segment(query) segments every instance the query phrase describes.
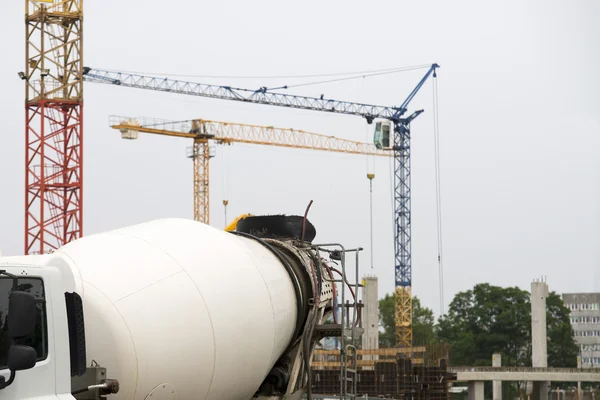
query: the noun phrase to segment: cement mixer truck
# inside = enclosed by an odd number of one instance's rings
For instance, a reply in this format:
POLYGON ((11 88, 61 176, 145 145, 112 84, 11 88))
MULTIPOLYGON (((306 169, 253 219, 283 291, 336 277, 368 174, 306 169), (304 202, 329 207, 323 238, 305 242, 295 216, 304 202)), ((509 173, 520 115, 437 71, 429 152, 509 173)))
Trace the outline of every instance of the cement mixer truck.
POLYGON ((347 323, 325 324, 335 308, 335 287, 339 281, 332 273, 331 260, 343 260, 345 250, 325 250, 312 244, 316 230, 306 218, 291 216, 252 216, 239 221, 236 231, 226 232, 195 221, 180 219, 162 219, 91 235, 75 240, 49 254, 0 258, 0 400, 50 399, 197 400, 296 399, 310 393, 310 358, 315 345, 323 336, 342 334, 347 323))

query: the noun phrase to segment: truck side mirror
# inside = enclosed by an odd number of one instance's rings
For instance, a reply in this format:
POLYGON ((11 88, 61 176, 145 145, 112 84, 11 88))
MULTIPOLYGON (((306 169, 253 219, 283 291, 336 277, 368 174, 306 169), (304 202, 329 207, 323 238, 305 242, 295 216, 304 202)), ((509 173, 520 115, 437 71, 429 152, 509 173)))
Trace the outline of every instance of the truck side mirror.
POLYGON ((36 302, 34 296, 30 293, 19 291, 12 291, 9 297, 8 320, 8 333, 11 338, 19 338, 27 336, 34 332, 36 319, 36 302))
POLYGON ((11 372, 25 370, 32 368, 36 365, 37 359, 37 353, 35 349, 29 346, 17 345, 12 345, 8 351, 7 366, 11 372))
MULTIPOLYGON (((29 293, 21 291, 12 291, 9 296, 9 305, 7 318, 8 334, 11 339, 19 339, 30 335, 34 333, 37 313, 36 306, 36 301, 33 295, 29 293)), ((31 369, 36 365, 37 359, 37 352, 33 347, 13 344, 8 348, 7 367, 11 372, 9 380, 6 382, 4 377, 0 377, 0 390, 4 389, 9 386, 14 382, 16 371, 31 369)))

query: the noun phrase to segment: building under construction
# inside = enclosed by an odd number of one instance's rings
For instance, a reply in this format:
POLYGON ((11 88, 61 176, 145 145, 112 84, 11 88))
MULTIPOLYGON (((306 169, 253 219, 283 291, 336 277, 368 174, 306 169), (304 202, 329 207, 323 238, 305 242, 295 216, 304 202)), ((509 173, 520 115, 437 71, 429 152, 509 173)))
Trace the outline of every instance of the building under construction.
POLYGON ((363 396, 397 399, 434 399, 447 400, 449 383, 456 379, 456 375, 448 372, 448 350, 446 346, 439 344, 432 346, 421 346, 409 348, 389 348, 356 350, 355 354, 348 353, 348 358, 346 367, 340 367, 340 350, 317 349, 313 358, 312 369, 313 392, 324 395, 334 395, 340 391, 363 396))
MULTIPOLYGON (((448 372, 449 360, 449 347, 441 343, 420 346, 387 348, 379 348, 379 314, 378 281, 376 276, 365 276, 362 281, 362 302, 357 304, 358 318, 358 329, 352 329, 352 323, 348 319, 346 332, 360 332, 360 339, 354 338, 350 341, 357 344, 358 349, 351 345, 342 348, 342 341, 331 338, 323 343, 322 348, 315 350, 311 366, 313 393, 325 396, 330 396, 338 394, 385 398, 396 399, 433 399, 448 400, 449 383, 456 379, 456 375, 448 372)), ((349 307, 345 313, 350 314, 349 307)))

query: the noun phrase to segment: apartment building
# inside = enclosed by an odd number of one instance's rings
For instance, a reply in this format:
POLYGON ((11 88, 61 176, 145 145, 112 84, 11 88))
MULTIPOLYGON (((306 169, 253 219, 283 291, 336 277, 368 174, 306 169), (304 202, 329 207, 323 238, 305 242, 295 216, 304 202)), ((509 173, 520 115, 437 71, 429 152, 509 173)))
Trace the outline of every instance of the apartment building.
POLYGON ((600 368, 600 293, 569 293, 562 295, 563 301, 566 307, 569 308, 571 321, 575 342, 579 345, 583 368, 600 368))

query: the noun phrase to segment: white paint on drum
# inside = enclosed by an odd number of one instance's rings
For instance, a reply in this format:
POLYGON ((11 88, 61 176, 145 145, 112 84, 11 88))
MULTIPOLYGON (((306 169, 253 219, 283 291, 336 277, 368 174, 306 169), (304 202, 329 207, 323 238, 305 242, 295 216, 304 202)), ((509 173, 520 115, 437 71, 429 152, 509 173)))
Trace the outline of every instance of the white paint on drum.
POLYGON ((181 219, 163 219, 85 237, 66 245, 52 255, 46 265, 69 263, 76 277, 76 285, 84 300, 88 362, 94 360, 108 369, 108 376, 120 380, 120 392, 113 399, 143 400, 159 385, 164 383, 173 387, 178 399, 250 399, 291 340, 296 319, 296 299, 292 283, 284 267, 272 253, 256 241, 231 234, 194 221, 181 219))

